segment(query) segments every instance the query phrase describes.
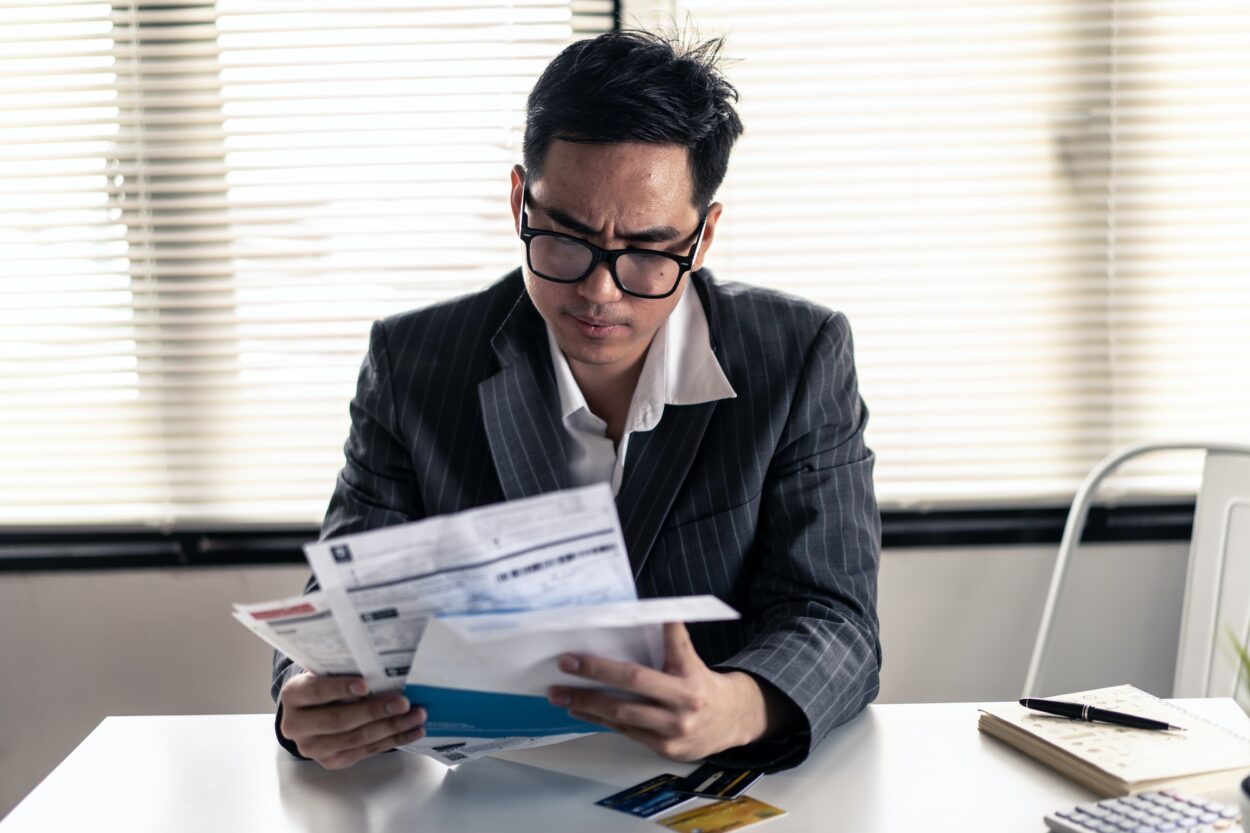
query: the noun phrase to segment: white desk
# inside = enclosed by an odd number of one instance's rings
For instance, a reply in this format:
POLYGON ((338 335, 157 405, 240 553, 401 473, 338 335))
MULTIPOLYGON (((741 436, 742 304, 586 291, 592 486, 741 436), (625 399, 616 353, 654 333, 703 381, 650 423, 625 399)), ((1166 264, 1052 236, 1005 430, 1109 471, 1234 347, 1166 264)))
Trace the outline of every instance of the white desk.
MULTIPOLYGON (((163 833, 312 831, 318 833, 405 831, 506 833, 543 830, 648 831, 662 827, 594 806, 593 801, 663 771, 684 773, 694 766, 670 763, 617 736, 601 736, 468 764, 452 771, 428 759, 394 752, 341 772, 325 772, 314 764, 295 761, 275 745, 271 716, 109 717, 0 824, 0 833, 163 833)), ((1091 796, 1038 764, 976 731, 977 704, 877 705, 833 733, 801 768, 763 778, 748 793, 790 812, 760 830, 874 833, 932 830, 989 831, 1044 831, 1043 814, 1091 796)), ((1250 722, 1232 700, 1180 701, 1187 707, 1233 728, 1250 731, 1250 722)))

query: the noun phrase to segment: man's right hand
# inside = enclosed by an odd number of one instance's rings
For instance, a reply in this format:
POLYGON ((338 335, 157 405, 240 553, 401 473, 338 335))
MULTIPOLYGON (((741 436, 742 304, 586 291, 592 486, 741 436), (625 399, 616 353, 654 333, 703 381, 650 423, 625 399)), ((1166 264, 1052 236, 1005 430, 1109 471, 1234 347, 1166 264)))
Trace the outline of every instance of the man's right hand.
POLYGON ((327 769, 343 769, 371 756, 412 742, 424 736, 425 710, 419 707, 413 709, 400 691, 370 697, 364 679, 357 676, 335 676, 321 677, 306 671, 287 680, 279 694, 284 709, 280 728, 283 735, 295 743, 301 755, 316 761, 327 769))

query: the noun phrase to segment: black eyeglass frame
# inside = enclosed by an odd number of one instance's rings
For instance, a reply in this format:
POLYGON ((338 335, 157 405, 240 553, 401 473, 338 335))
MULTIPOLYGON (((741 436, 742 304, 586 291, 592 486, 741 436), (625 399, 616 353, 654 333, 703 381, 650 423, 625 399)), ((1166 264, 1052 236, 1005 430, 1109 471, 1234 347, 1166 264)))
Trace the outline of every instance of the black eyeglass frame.
POLYGON ((529 194, 527 185, 523 191, 520 237, 525 244, 527 265, 533 273, 546 280, 563 284, 574 284, 586 279, 602 261, 607 263, 609 273, 618 289, 629 296, 653 300, 657 300, 669 297, 676 291, 684 274, 692 269, 704 233, 707 215, 706 210, 701 216, 695 239, 688 255, 681 255, 654 249, 630 248, 607 250, 579 237, 553 231, 534 229, 528 225, 527 208, 529 194), (531 253, 531 241, 538 236, 554 237, 578 243, 588 248, 593 256, 585 271, 577 278, 556 278, 538 271, 533 265, 531 253), (680 269, 671 288, 663 294, 645 294, 628 289, 617 276, 616 263, 620 257, 629 254, 637 254, 649 256, 660 256, 674 261, 680 269))

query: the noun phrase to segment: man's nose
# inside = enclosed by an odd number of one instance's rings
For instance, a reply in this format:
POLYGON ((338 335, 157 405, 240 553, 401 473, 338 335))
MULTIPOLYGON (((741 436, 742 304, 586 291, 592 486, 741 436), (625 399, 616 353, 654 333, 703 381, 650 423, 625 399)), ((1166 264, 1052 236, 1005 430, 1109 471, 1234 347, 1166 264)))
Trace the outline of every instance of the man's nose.
POLYGON ((612 277, 606 261, 597 264, 590 274, 577 285, 579 295, 588 302, 599 304, 607 304, 621 300, 622 294, 612 277))

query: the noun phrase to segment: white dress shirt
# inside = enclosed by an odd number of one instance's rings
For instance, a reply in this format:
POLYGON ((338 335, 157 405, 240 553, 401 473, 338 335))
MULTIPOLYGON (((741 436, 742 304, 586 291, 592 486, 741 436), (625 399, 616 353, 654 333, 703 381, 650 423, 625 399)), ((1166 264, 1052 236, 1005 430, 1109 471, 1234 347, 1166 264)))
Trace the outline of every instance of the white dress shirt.
POLYGON ((607 421, 592 413, 549 326, 547 334, 560 400, 560 411, 565 431, 564 442, 572 486, 580 486, 609 481, 614 495, 619 492, 630 436, 635 432, 651 430, 659 423, 666 405, 689 405, 737 397, 711 349, 707 318, 696 292, 688 283, 681 298, 666 321, 658 328, 650 346, 629 407, 618 449, 606 435, 607 421))

